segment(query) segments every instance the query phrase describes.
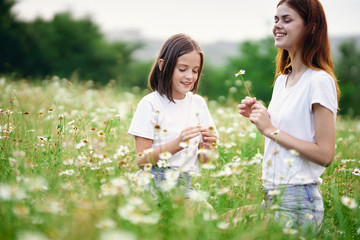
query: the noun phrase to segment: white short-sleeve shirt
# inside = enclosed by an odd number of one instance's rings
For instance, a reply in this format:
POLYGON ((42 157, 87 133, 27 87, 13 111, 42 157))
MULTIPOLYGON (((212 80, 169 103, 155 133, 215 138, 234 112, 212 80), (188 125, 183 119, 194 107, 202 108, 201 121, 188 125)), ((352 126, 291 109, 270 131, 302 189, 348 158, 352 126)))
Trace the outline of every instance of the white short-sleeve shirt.
MULTIPOLYGON (((271 123, 277 128, 301 140, 311 142, 315 142, 314 116, 312 109, 313 104, 318 103, 328 109, 333 113, 335 122, 338 107, 336 86, 333 78, 325 71, 309 69, 303 75, 296 85, 289 88, 285 88, 287 79, 287 75, 282 75, 277 78, 274 86, 272 98, 268 108, 271 123)), ((263 184, 266 188, 276 187, 283 184, 292 184, 296 185, 301 184, 322 183, 320 176, 324 171, 325 167, 316 164, 299 156, 294 155, 289 151, 267 138, 265 140, 265 148, 262 174, 263 184)))
MULTIPOLYGON (((180 100, 174 100, 175 103, 170 101, 166 96, 161 96, 156 90, 146 96, 139 102, 128 131, 128 134, 153 140, 152 147, 160 146, 178 137, 183 129, 190 126, 200 125, 205 128, 213 127, 216 131, 215 125, 204 99, 200 96, 191 92, 187 93, 184 99, 180 100), (160 130, 155 130, 156 125, 160 126, 160 130)), ((186 170, 198 170, 197 157, 197 153, 198 145, 201 140, 200 136, 190 141, 190 146, 174 154, 168 161, 168 166, 173 167, 181 167, 186 170)))

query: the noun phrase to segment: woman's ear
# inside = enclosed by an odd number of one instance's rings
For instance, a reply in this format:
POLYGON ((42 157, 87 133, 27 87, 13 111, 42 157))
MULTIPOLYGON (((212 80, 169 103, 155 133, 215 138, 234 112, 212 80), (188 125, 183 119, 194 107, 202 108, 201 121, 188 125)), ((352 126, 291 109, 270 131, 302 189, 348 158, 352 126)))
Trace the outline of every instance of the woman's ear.
POLYGON ((316 23, 314 23, 311 34, 315 34, 314 33, 316 29, 316 23))
POLYGON ((159 70, 162 71, 162 69, 164 61, 163 59, 159 59, 158 62, 159 70))

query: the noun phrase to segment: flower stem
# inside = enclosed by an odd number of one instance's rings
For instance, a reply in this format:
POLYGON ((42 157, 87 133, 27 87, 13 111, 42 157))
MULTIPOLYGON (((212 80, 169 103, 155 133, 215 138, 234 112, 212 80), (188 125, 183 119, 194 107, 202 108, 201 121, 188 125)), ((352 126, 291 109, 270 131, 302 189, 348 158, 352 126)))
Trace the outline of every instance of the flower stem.
POLYGON ((248 96, 251 97, 250 93, 248 89, 244 79, 242 75, 240 75, 243 83, 246 89, 248 96))

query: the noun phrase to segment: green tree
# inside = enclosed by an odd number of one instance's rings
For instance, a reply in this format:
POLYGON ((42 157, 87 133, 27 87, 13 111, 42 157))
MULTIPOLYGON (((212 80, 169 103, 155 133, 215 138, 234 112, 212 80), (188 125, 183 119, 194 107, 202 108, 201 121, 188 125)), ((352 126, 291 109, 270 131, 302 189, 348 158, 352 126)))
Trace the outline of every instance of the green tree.
POLYGON ((147 80, 147 76, 150 70, 151 63, 146 61, 136 61, 133 57, 133 53, 139 48, 143 47, 143 43, 139 42, 116 42, 112 43, 112 47, 116 50, 116 59, 117 63, 114 69, 114 73, 117 77, 117 81, 119 84, 131 87, 132 86, 138 86, 144 88, 146 87, 147 80))
POLYGON ((90 18, 86 18, 75 20, 70 13, 59 13, 49 22, 39 18, 29 24, 28 28, 29 34, 36 43, 36 47, 37 53, 33 57, 39 60, 35 65, 33 74, 40 73, 43 75, 50 74, 54 74, 65 77, 69 77, 72 73, 77 73, 79 77, 85 79, 92 78, 97 81, 103 82, 107 82, 110 78, 114 77, 111 73, 111 68, 117 63, 116 58, 116 52, 112 46, 105 41, 97 26, 92 22, 90 18))
POLYGON ((11 13, 11 9, 14 5, 16 1, 10 0, 0 0, 0 64, 0 73, 10 73, 18 71, 26 64, 26 59, 25 57, 27 48, 24 47, 25 43, 27 43, 25 34, 24 33, 24 25, 16 20, 15 16, 11 13))
POLYGON ((31 22, 22 22, 16 19, 10 9, 17 3, 12 0, 0 0, 0 73, 15 73, 18 75, 28 77, 43 77, 49 75, 55 75, 68 78, 72 76, 76 76, 80 79, 92 79, 96 82, 106 83, 111 79, 116 79, 130 86, 133 81, 140 81, 135 78, 140 77, 138 69, 139 64, 134 64, 133 53, 142 46, 142 43, 134 42, 136 43, 120 42, 110 43, 106 40, 96 24, 92 22, 91 18, 87 17, 79 19, 74 19, 71 13, 67 12, 57 14, 49 21, 38 18, 31 22), (135 75, 130 71, 138 71, 135 75))
POLYGON ((265 102, 269 102, 271 98, 272 86, 274 79, 274 74, 275 70, 274 61, 277 50, 274 44, 272 36, 264 39, 256 41, 245 41, 239 45, 239 51, 237 56, 229 58, 224 66, 217 67, 205 65, 203 81, 207 83, 200 85, 200 90, 206 94, 210 98, 214 99, 220 96, 231 96, 235 101, 239 101, 247 95, 245 88, 242 84, 240 77, 235 78, 234 74, 238 72, 241 68, 247 72, 243 76, 245 80, 251 83, 250 91, 252 95, 265 102))
POLYGON ((234 75, 229 74, 226 70, 224 66, 214 66, 208 65, 205 61, 205 63, 202 76, 200 82, 199 89, 198 89, 200 94, 208 97, 211 99, 217 99, 221 96, 225 96, 224 97, 228 95, 228 86, 226 86, 225 82, 230 82, 229 77, 231 78, 234 75))
MULTIPOLYGON (((258 41, 246 41, 240 45, 239 50, 239 55, 235 57, 229 59, 229 63, 227 67, 228 72, 232 74, 236 73, 241 69, 247 70, 244 76, 243 74, 244 79, 251 82, 251 94, 261 100, 265 102, 269 102, 271 98, 272 86, 274 79, 275 68, 274 64, 274 60, 276 55, 277 49, 274 45, 273 37, 269 37, 258 41)), ((247 96, 244 86, 238 95, 237 93, 237 99, 242 99, 246 94, 247 96)))
POLYGON ((360 110, 359 106, 360 98, 360 53, 359 49, 357 49, 355 40, 351 40, 342 43, 339 48, 340 52, 340 55, 335 65, 336 74, 339 80, 339 84, 341 91, 342 96, 340 100, 340 114, 347 114, 351 116, 360 116, 360 110))

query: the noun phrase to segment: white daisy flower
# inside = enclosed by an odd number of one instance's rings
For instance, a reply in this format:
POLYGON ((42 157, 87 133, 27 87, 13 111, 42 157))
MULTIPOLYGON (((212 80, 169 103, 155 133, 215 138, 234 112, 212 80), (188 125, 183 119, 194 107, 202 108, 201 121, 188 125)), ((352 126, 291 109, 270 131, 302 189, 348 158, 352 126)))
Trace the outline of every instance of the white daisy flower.
POLYGON ((346 206, 351 209, 353 209, 357 207, 358 205, 355 200, 355 199, 345 196, 344 195, 341 199, 341 202, 346 206))

